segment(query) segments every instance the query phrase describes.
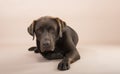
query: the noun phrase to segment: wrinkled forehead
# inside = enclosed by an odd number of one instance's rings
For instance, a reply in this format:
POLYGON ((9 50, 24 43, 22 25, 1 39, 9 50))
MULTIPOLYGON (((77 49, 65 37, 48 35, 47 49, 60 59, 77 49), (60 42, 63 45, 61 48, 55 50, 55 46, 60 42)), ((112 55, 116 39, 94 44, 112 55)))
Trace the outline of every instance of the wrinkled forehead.
POLYGON ((40 28, 48 28, 46 27, 50 28, 48 27, 52 28, 57 29, 57 23, 51 18, 40 18, 42 19, 38 19, 36 22, 35 28, 36 30, 40 28))

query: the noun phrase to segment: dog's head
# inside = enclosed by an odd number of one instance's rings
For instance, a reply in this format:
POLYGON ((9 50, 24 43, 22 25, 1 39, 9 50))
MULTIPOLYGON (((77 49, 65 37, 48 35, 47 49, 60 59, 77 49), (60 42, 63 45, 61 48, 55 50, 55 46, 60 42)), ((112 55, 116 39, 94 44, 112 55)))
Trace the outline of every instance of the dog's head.
POLYGON ((43 17, 39 18, 41 19, 35 20, 34 20, 32 24, 28 27, 28 33, 33 36, 33 40, 35 35, 36 37, 36 39, 40 42, 40 46, 39 44, 41 52, 48 51, 54 51, 55 47, 55 43, 58 39, 62 37, 63 32, 66 25, 66 23, 60 19, 58 18, 47 16, 43 17))

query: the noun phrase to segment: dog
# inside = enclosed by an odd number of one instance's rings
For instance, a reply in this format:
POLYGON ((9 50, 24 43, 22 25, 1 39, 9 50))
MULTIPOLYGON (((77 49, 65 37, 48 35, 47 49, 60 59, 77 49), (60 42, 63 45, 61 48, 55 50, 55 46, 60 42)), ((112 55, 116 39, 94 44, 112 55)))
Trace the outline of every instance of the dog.
POLYGON ((36 47, 31 47, 27 50, 32 51, 36 52, 34 53, 39 53, 45 58, 50 60, 57 59, 62 59, 62 60, 58 65, 58 69, 62 71, 70 69, 70 64, 71 64, 76 61, 80 59, 80 56, 77 50, 76 46, 78 42, 78 36, 76 32, 70 27, 66 25, 66 22, 65 22, 59 18, 58 17, 44 16, 36 20, 34 20, 32 24, 27 28, 28 32, 32 37, 33 35, 33 40, 35 36, 36 38, 36 47))

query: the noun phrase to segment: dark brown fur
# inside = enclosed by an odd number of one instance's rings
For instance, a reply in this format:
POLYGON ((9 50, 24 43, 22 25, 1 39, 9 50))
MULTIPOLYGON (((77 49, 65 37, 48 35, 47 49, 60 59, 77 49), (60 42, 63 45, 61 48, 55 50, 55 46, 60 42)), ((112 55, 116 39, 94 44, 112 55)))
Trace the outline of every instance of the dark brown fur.
POLYGON ((29 48, 30 51, 34 50, 37 53, 43 54, 41 55, 46 58, 51 60, 54 59, 63 59, 58 65, 58 69, 61 70, 68 70, 70 68, 70 64, 78 60, 79 58, 80 60, 80 56, 76 48, 76 46, 78 42, 78 36, 77 34, 73 29, 68 26, 67 26, 65 22, 58 18, 46 16, 45 17, 41 17, 40 19, 33 21, 33 22, 28 29, 29 34, 33 36, 33 39, 35 35, 36 37, 36 43, 37 47, 33 47, 29 48))

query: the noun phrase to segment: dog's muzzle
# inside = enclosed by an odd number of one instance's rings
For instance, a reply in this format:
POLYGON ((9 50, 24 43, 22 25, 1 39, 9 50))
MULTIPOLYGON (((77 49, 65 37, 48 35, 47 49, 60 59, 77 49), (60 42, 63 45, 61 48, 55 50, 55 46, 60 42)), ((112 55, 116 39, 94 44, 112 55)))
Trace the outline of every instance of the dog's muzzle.
POLYGON ((41 52, 48 51, 54 51, 54 47, 49 40, 46 40, 42 42, 41 45, 41 52))

